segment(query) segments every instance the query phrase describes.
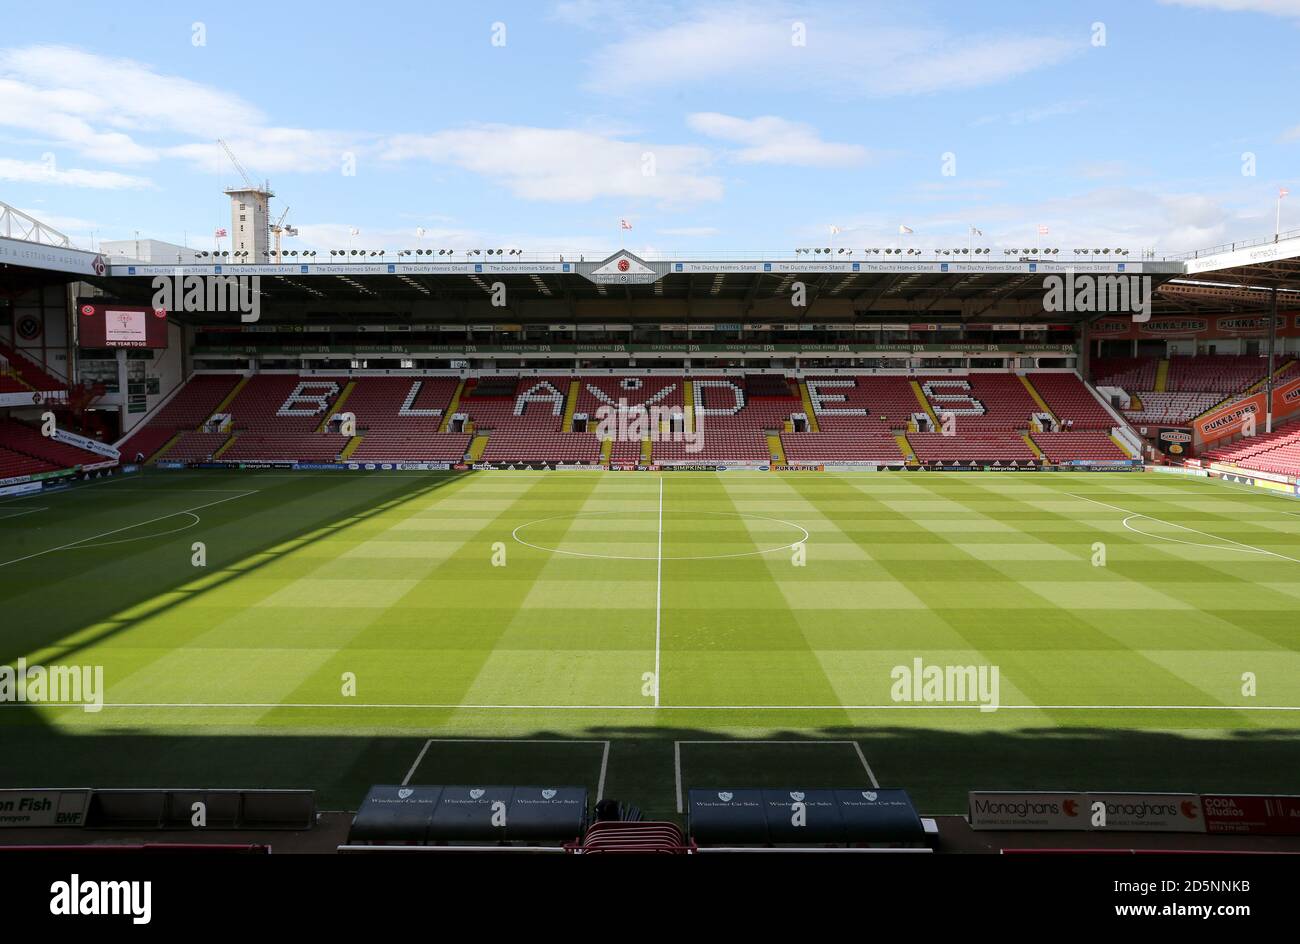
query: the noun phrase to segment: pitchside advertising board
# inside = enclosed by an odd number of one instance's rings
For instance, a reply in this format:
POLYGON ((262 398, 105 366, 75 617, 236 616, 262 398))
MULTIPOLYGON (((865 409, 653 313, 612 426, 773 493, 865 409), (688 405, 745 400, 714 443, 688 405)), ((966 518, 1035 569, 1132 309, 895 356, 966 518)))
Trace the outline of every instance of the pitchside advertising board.
POLYGON ((1019 831, 1090 831, 1224 833, 1263 835, 1300 835, 1300 796, 1215 795, 1139 793, 1087 793, 973 792, 969 794, 969 821, 972 829, 1019 831))
POLYGON ((52 789, 48 790, 0 790, 0 828, 26 828, 83 826, 91 794, 90 789, 52 789))
POLYGON ((81 348, 135 348, 164 349, 168 346, 166 310, 143 306, 105 305, 85 303, 78 306, 78 343, 81 348))

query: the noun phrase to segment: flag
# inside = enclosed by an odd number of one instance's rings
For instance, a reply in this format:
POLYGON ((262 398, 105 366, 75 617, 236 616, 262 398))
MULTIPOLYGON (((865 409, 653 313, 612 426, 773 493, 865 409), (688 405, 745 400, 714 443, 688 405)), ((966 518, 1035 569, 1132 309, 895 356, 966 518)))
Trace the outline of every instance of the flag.
POLYGON ((836 225, 832 223, 829 227, 830 234, 833 236, 839 234, 842 230, 836 225))
POLYGON ((214 238, 225 238, 228 234, 226 228, 217 228, 214 233, 214 238))
POLYGON ((355 227, 350 227, 350 236, 354 237, 359 235, 359 229, 355 227))
POLYGON ((620 230, 630 230, 633 228, 631 223, 627 220, 621 217, 620 222, 620 230))
POLYGON ((417 227, 416 232, 417 238, 423 238, 426 233, 426 229, 423 227, 417 227))
POLYGON ((1279 199, 1285 197, 1289 195, 1289 191, 1285 188, 1279 188, 1279 199))
POLYGON ((908 235, 914 233, 913 229, 905 225, 900 225, 898 229, 899 235, 908 235))
POLYGON ((1044 225, 1039 225, 1037 229, 1037 233, 1041 236, 1045 236, 1049 234, 1049 228, 1044 225))
POLYGON ((981 236, 983 235, 982 231, 972 225, 970 228, 970 236, 981 236))

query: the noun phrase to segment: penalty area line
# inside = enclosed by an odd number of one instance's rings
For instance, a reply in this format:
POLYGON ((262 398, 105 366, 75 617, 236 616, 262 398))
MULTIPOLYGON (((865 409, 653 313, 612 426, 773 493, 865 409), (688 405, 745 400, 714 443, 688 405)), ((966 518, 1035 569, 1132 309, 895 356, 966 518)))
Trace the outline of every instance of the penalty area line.
POLYGON ((0 568, 63 550, 71 549, 126 531, 190 513, 194 517, 193 512, 211 507, 256 493, 255 491, 249 491, 168 514, 94 535, 63 545, 0 563, 0 568))
POLYGON ((431 738, 426 740, 416 759, 401 782, 402 787, 408 785, 423 761, 431 745, 436 743, 457 744, 527 744, 538 745, 561 744, 589 744, 603 746, 597 787, 596 802, 600 802, 603 797, 610 751, 610 740, 598 739, 503 738, 431 738))
POLYGON ((1295 563, 1300 563, 1300 559, 1294 558, 1228 538, 1165 520, 1148 514, 1136 512, 1108 503, 1073 493, 1062 492, 1072 497, 1121 512, 1129 516, 1121 523, 1124 528, 1132 533, 1154 539, 1180 544, 1224 550, 1233 550, 1264 555, 1295 563), (1128 521, 1134 518, 1145 518, 1172 527, 1237 546, 1233 547, 1202 545, 1178 540, 1165 536, 1146 533, 1129 526, 1128 521))

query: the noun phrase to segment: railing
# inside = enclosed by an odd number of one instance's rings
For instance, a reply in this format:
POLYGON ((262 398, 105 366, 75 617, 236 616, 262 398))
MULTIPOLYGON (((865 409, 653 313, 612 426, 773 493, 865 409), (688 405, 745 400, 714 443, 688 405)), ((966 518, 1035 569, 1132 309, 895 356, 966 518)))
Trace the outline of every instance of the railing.
POLYGON ((23 240, 57 247, 68 248, 72 247, 69 237, 10 205, 0 202, 0 233, 7 238, 23 240))
POLYGON ((1180 261, 1202 258, 1222 253, 1285 241, 1291 239, 1300 238, 1300 228, 1265 238, 1236 241, 1219 245, 1214 247, 1166 256, 1167 260, 1180 261))

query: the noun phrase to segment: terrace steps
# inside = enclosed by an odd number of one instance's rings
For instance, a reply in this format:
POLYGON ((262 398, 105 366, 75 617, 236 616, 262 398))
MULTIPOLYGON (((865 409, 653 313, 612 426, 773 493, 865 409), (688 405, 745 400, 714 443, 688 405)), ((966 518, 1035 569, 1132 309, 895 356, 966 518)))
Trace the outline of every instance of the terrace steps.
POLYGON ((361 444, 364 437, 358 435, 352 437, 340 453, 340 459, 345 460, 349 459, 361 444))
POLYGON ((1137 458, 1130 446, 1118 437, 1112 434, 1109 437, 1124 454, 1126 456, 1130 458, 1137 458))
POLYGON ((472 441, 469 448, 469 457, 471 461, 477 461, 481 459, 488 442, 489 436, 486 434, 477 434, 472 441))
POLYGON ((1019 378, 1028 393, 1038 407, 1040 411, 1050 416, 1055 424, 1059 427, 1060 423, 1059 419, 1032 383, 1027 375, 1019 374, 1019 378))
POLYGON ((915 452, 907 438, 905 433, 901 432, 894 433, 894 438, 900 450, 901 455, 906 459, 909 465, 916 465, 918 464, 915 458, 915 452))
POLYGON ((932 406, 926 398, 918 381, 912 380, 910 385, 917 400, 922 409, 929 417, 935 429, 939 428, 939 421, 932 406))
MULTIPOLYGON (((211 411, 208 418, 220 413, 226 412, 231 404, 238 396, 251 379, 250 375, 244 375, 238 382, 225 398, 211 411)), ((203 428, 201 423, 199 429, 203 428)))
POLYGON ((438 432, 447 432, 452 418, 457 411, 465 384, 463 377, 459 382, 448 405, 445 413, 438 427, 438 432))
POLYGON ((603 463, 609 463, 611 459, 613 439, 605 439, 601 441, 600 460, 603 463))
MULTIPOLYGON (((238 434, 233 434, 212 454, 212 458, 215 462, 226 452, 232 447, 238 438, 238 434)), ((219 410, 215 412, 221 412, 219 410)))
POLYGON ((1030 435, 1026 432, 1022 432, 1021 435, 1028 448, 1032 451, 1037 458, 1042 459, 1044 458, 1042 451, 1032 439, 1030 435))
POLYGON ((694 407, 695 403, 694 396, 694 387, 692 379, 685 379, 683 385, 684 428, 686 432, 695 432, 694 421, 694 407))
POLYGON ((580 386, 579 380, 575 379, 570 381, 563 417, 562 427, 562 431, 567 432, 573 432, 573 418, 576 411, 579 396, 580 386))
POLYGON ((642 464, 650 464, 652 458, 653 442, 649 439, 644 439, 641 443, 641 449, 640 454, 642 464))
POLYGON ((326 432, 331 418, 339 412, 356 387, 356 381, 349 381, 344 387, 339 396, 332 406, 328 409, 324 411, 324 415, 320 424, 315 432, 321 433, 326 432))
MULTIPOLYGON (((808 419, 809 429, 813 432, 820 432, 816 414, 814 410, 810 394, 805 381, 800 379, 799 384, 799 390, 804 412, 808 419)), ((793 431, 793 425, 791 422, 789 431, 793 431)))
POLYGON ((786 461, 784 450, 781 441, 780 435, 776 433, 767 433, 766 438, 771 454, 778 459, 779 463, 784 465, 786 461))
POLYGON ((151 456, 146 458, 146 462, 153 462, 163 457, 169 449, 171 449, 182 436, 184 431, 178 430, 166 443, 151 456))
POLYGON ((1154 383, 1154 392, 1167 392, 1167 384, 1170 364, 1169 360, 1161 358, 1157 366, 1156 375, 1154 383))

